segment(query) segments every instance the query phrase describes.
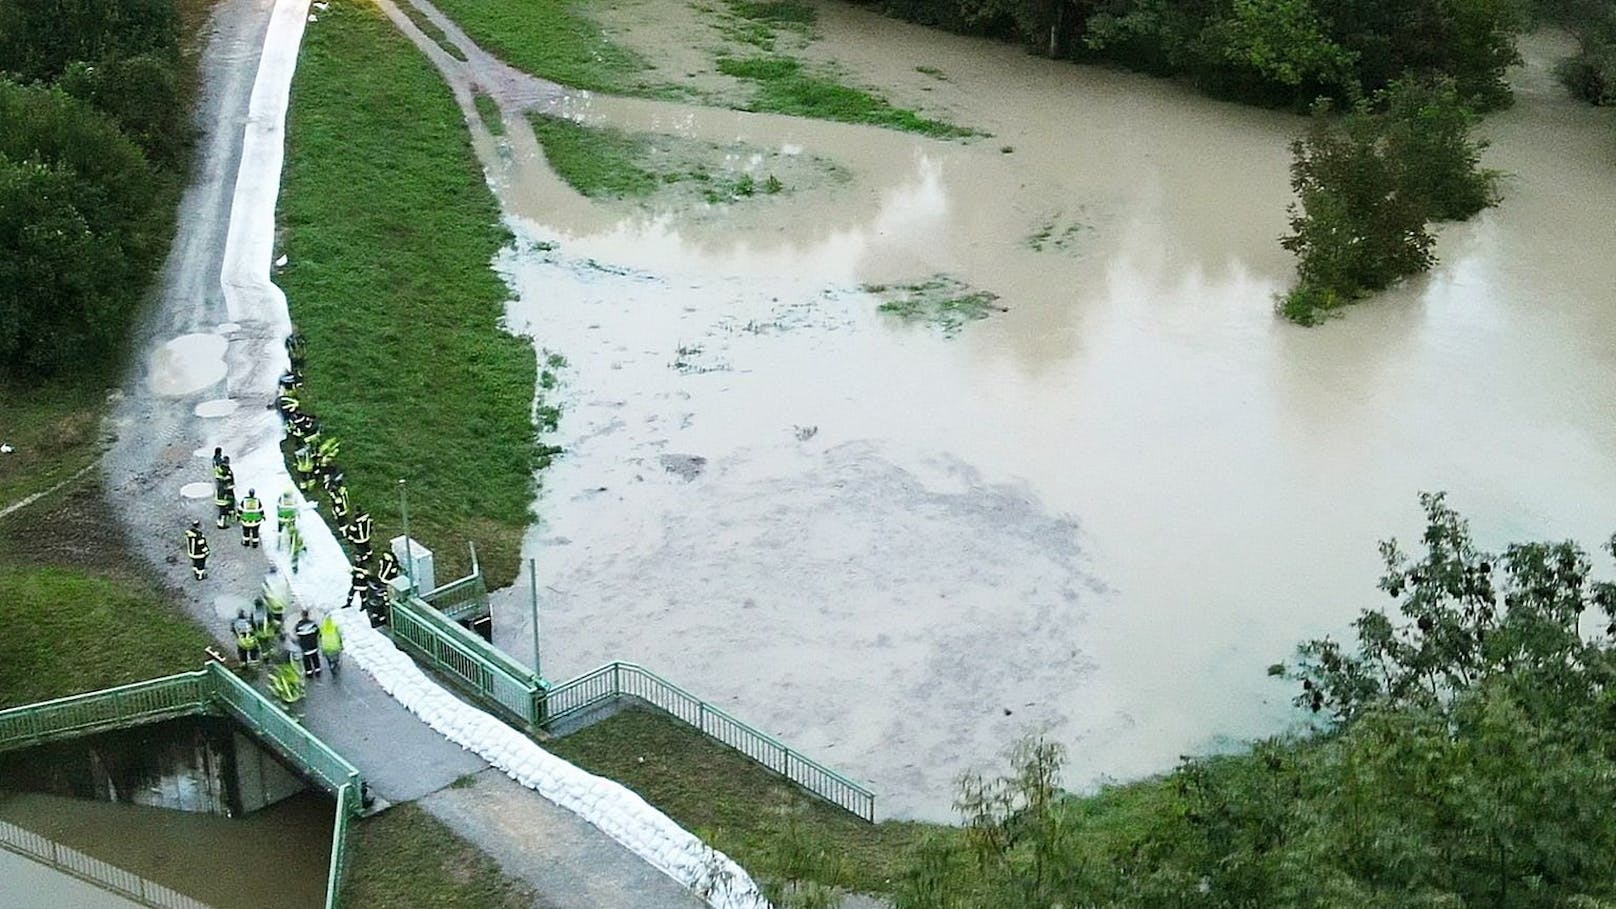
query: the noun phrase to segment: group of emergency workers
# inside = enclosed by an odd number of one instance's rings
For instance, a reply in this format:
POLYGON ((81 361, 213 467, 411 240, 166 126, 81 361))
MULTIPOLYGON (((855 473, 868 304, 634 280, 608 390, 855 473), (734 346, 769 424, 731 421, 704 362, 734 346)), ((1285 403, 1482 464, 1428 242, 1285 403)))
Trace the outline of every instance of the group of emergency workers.
MULTIPOLYGON (((351 606, 356 599, 365 609, 373 627, 385 623, 388 616, 388 584, 402 573, 396 556, 384 551, 372 571, 372 520, 367 511, 353 508, 342 472, 335 461, 340 447, 336 439, 322 436, 319 420, 303 408, 298 397, 302 386, 303 340, 294 328, 285 343, 291 368, 280 378, 276 404, 293 446, 292 457, 296 485, 312 502, 316 486, 323 488, 351 557, 351 585, 343 607, 351 606)), ((272 564, 250 609, 240 609, 230 626, 242 665, 270 664, 269 680, 272 691, 289 705, 303 697, 306 679, 322 674, 322 659, 337 675, 342 647, 341 633, 330 614, 318 621, 304 608, 288 633, 286 619, 292 608, 292 590, 286 577, 272 564)), ((261 548, 261 527, 267 514, 255 488, 237 501, 234 473, 228 456, 216 447, 212 458, 217 528, 226 529, 232 520, 239 522, 243 548, 261 548)), ((288 487, 276 501, 277 545, 288 554, 291 570, 296 572, 306 547, 297 522, 301 505, 297 492, 288 487)), ((211 550, 200 521, 193 521, 184 534, 184 545, 195 579, 205 580, 211 550)))

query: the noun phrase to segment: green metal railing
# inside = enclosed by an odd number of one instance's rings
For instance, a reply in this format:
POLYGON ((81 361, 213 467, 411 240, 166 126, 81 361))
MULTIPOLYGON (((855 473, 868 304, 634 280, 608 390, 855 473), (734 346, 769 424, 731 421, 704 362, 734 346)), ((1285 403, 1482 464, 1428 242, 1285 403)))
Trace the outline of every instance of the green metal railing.
POLYGON ((341 886, 346 872, 349 825, 352 817, 356 816, 361 808, 361 793, 357 784, 345 784, 337 791, 337 808, 333 827, 328 872, 328 882, 325 909, 341 909, 341 886))
POLYGON ((90 734, 122 726, 184 716, 206 711, 212 687, 204 670, 145 681, 0 711, 0 751, 30 746, 59 738, 90 734))
POLYGON ((213 697, 224 709, 311 777, 329 792, 339 795, 347 787, 358 788, 361 782, 358 770, 322 741, 294 720, 278 706, 216 661, 206 666, 214 681, 213 697))
POLYGON ((4 821, 0 821, 0 847, 46 865, 58 871, 152 909, 210 909, 207 905, 125 869, 100 860, 34 832, 4 821))
POLYGON ((390 625, 393 639, 415 655, 468 689, 471 693, 506 716, 529 728, 536 727, 544 721, 545 682, 526 667, 417 597, 403 596, 393 603, 390 625))
MULTIPOLYGON (((328 876, 327 909, 338 909, 341 880, 346 866, 347 833, 350 819, 361 811, 363 781, 358 770, 279 707, 216 660, 195 671, 0 711, 0 751, 33 746, 51 741, 201 713, 230 715, 316 783, 336 796, 337 803, 328 876)), ((199 903, 141 880, 136 876, 63 847, 50 855, 29 846, 30 853, 53 863, 68 862, 64 870, 111 890, 139 899, 142 892, 156 893, 168 902, 146 900, 146 904, 167 909, 207 909, 199 903)), ((0 845, 9 845, 8 831, 0 826, 0 845)), ((39 845, 23 837, 25 844, 39 845)))
POLYGON ((637 664, 616 661, 548 689, 546 727, 583 714, 619 698, 632 698, 656 708, 802 786, 809 791, 869 822, 875 819, 875 796, 869 789, 801 754, 777 739, 745 723, 637 664))
POLYGON ((485 580, 477 557, 475 544, 468 541, 471 568, 469 575, 440 586, 431 591, 417 594, 424 600, 452 621, 466 623, 489 616, 490 606, 485 580))

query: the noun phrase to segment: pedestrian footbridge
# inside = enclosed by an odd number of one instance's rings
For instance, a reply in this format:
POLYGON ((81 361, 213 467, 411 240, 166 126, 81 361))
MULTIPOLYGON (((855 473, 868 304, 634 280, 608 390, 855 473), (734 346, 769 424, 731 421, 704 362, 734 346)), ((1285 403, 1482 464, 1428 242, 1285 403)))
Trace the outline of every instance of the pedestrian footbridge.
POLYGON ((219 662, 210 662, 199 670, 0 711, 0 753, 105 732, 195 715, 229 716, 309 781, 333 795, 337 804, 328 874, 326 908, 335 909, 346 860, 346 843, 349 821, 361 811, 364 781, 355 767, 219 662))

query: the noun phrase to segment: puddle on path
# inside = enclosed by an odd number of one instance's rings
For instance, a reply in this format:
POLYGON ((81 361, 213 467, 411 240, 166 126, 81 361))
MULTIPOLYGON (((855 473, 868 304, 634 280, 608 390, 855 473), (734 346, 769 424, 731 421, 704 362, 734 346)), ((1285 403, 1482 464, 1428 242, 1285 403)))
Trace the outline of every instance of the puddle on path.
POLYGON ((226 373, 225 353, 228 345, 224 338, 216 334, 195 333, 184 335, 169 341, 152 354, 148 381, 154 394, 167 397, 180 397, 197 392, 222 380, 226 373))
POLYGON ((180 490, 181 497, 192 499, 203 499, 212 497, 213 485, 207 482, 191 482, 183 485, 180 490))
MULTIPOLYGON (((802 150, 848 170, 847 185, 749 205, 720 220, 594 205, 557 182, 519 129, 491 171, 520 239, 499 263, 520 293, 510 321, 568 359, 558 442, 569 452, 547 473, 527 549, 544 579, 545 670, 559 680, 614 658, 637 660, 873 786, 885 814, 948 819, 958 772, 991 763, 1018 732, 1042 728, 1069 746, 1071 785, 1166 770, 1182 755, 1273 732, 1293 721, 1288 690, 1263 674, 1306 636, 1342 632, 1360 607, 1378 605, 1376 540, 1419 534, 1417 491, 1446 488, 1489 545, 1533 536, 1601 541, 1616 524, 1616 364, 1611 355, 1616 258, 1611 118, 1562 99, 1544 72, 1560 44, 1533 40, 1517 106, 1488 120, 1488 165, 1510 172, 1503 207, 1442 232, 1437 270, 1315 331, 1273 317, 1270 298, 1292 279, 1293 262, 1275 241, 1286 229, 1288 141, 1302 120, 1201 99, 1156 80, 1059 64, 824 4, 817 46, 872 86, 929 80, 930 97, 993 139, 949 144, 879 130, 591 96, 560 105, 610 126, 802 150), (948 338, 880 316, 860 285, 919 282, 939 273, 995 295, 1009 309, 948 338), (706 458, 699 475, 669 473, 663 455, 706 458)), ((502 647, 527 655, 526 589, 499 600, 502 647)))
POLYGON ((239 403, 231 399, 214 399, 197 404, 194 410, 197 416, 207 418, 228 416, 236 411, 239 403))

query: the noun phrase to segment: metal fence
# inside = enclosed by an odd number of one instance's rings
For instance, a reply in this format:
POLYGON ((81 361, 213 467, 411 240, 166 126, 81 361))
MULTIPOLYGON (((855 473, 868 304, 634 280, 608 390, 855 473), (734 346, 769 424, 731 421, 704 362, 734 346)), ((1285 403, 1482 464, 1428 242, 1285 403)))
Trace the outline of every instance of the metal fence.
POLYGON ((485 581, 479 571, 467 577, 461 578, 420 596, 452 622, 467 622, 488 614, 488 598, 485 581))
POLYGON ((390 626, 394 640, 467 688, 471 693, 509 717, 528 727, 538 726, 544 719, 544 682, 532 671, 446 616, 420 598, 404 596, 393 604, 390 626))
POLYGON ((489 615, 489 603, 486 585, 477 556, 475 544, 468 541, 471 569, 467 576, 418 595, 449 619, 456 622, 468 622, 489 615))
POLYGON ((135 873, 100 860, 8 822, 0 821, 0 846, 96 886, 154 909, 210 909, 207 905, 142 877, 135 873))
POLYGON ((350 821, 360 811, 361 795, 357 784, 345 784, 337 792, 336 814, 333 827, 328 872, 328 879, 325 909, 341 909, 341 886, 346 872, 348 837, 350 821))
POLYGON ((875 796, 869 789, 801 754, 779 740, 739 720, 637 664, 615 661, 548 690, 545 725, 554 725, 622 697, 633 698, 662 711, 787 778, 811 792, 871 823, 875 816, 875 796))
MULTIPOLYGON (((203 669, 119 687, 0 711, 0 751, 111 729, 206 712, 219 712, 231 716, 337 798, 326 902, 327 909, 337 909, 341 881, 346 865, 346 844, 349 820, 361 810, 363 782, 357 769, 221 663, 209 662, 203 669)), ((0 822, 0 845, 13 846, 12 838, 23 844, 14 848, 88 881, 159 909, 208 909, 201 903, 29 832, 0 822)))
POLYGON ((131 724, 149 722, 203 712, 207 707, 212 688, 202 671, 185 673, 0 711, 0 751, 29 746, 62 737, 83 735, 131 724))
POLYGON ((359 786, 360 776, 356 768, 284 712, 279 706, 263 696, 220 663, 212 662, 205 669, 211 676, 213 696, 224 709, 310 776, 330 793, 339 794, 345 786, 359 786))

